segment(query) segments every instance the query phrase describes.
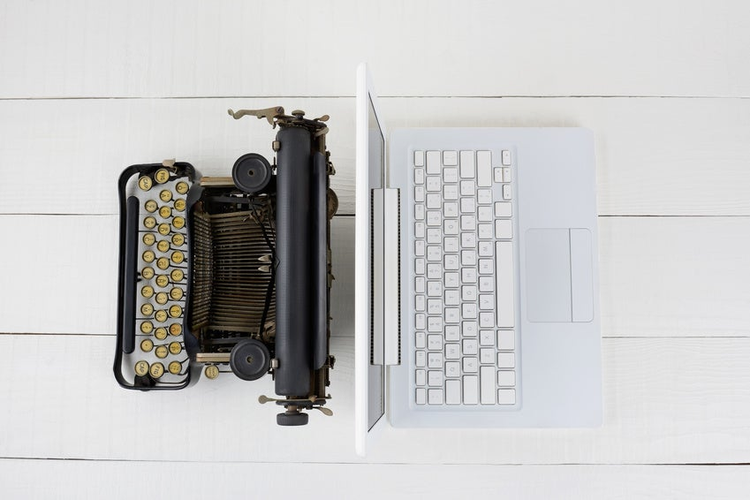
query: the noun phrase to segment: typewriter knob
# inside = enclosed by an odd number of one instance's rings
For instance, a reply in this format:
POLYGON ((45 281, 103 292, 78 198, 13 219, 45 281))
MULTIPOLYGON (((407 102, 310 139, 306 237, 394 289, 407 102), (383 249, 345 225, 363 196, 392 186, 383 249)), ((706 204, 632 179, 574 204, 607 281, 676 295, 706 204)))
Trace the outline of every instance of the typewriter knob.
POLYGON ((307 425, 310 416, 306 413, 300 412, 295 409, 287 409, 286 412, 277 414, 277 425, 282 426, 296 426, 307 425))
POLYGON ((250 381, 255 380, 263 376, 268 370, 270 366, 270 353, 267 347, 261 342, 255 339, 243 339, 237 343, 231 351, 230 360, 230 366, 233 373, 241 379, 250 381))
POLYGON ((266 188, 270 181, 272 176, 272 169, 268 160, 261 155, 256 153, 249 153, 240 157, 233 166, 232 175, 235 186, 239 189, 243 191, 251 194, 259 192, 266 188))

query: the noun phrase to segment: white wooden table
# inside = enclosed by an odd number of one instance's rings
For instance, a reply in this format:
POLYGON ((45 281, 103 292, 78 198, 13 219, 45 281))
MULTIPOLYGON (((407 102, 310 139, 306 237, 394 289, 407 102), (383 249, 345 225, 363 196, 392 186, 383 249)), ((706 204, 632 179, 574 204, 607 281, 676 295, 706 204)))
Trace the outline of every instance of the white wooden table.
POLYGON ((590 0, 560 2, 350 1, 198 2, 200 1, 0 1, 0 242, 0 498, 277 498, 308 489, 311 498, 470 498, 487 492, 503 498, 749 498, 750 484, 750 4, 742 1, 632 1, 616 5, 590 0), (591 430, 391 430, 366 460, 354 456, 352 303, 355 67, 363 59, 371 64, 388 126, 585 126, 596 132, 603 332, 604 426, 591 430), (329 142, 342 209, 334 224, 335 301, 332 419, 315 413, 306 429, 275 427, 275 408, 257 405, 257 395, 272 392, 270 380, 247 384, 229 375, 169 394, 132 393, 119 388, 111 374, 115 327, 118 236, 116 179, 124 166, 175 157, 192 163, 207 175, 227 175, 235 158, 250 150, 270 155, 272 132, 264 122, 230 120, 225 109, 276 106, 331 115, 329 142))

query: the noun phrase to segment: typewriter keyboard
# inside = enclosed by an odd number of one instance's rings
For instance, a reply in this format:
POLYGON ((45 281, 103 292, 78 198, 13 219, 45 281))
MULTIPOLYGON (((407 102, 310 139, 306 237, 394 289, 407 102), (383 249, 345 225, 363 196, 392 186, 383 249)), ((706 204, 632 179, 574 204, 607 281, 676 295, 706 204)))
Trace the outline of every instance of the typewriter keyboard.
POLYGON ((150 174, 141 174, 137 180, 137 187, 130 192, 138 198, 139 206, 137 277, 136 291, 135 346, 129 359, 134 375, 141 377, 149 376, 158 385, 182 384, 187 377, 188 355, 185 350, 183 334, 183 318, 186 299, 188 253, 186 219, 186 196, 192 184, 188 177, 176 175, 166 168, 161 168, 150 174))

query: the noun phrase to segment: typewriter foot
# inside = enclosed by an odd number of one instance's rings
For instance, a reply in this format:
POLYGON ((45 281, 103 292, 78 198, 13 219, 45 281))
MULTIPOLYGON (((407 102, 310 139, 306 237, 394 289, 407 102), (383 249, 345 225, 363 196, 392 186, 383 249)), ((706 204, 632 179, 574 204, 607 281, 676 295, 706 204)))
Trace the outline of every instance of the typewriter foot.
POLYGON ((243 339, 237 343, 231 351, 230 364, 233 373, 241 379, 250 381, 255 380, 261 377, 269 370, 270 364, 270 354, 268 348, 260 341, 253 339, 243 339))
POLYGON ((306 413, 299 412, 297 409, 287 409, 286 412, 277 414, 277 424, 281 426, 296 426, 307 425, 309 417, 310 416, 306 413))

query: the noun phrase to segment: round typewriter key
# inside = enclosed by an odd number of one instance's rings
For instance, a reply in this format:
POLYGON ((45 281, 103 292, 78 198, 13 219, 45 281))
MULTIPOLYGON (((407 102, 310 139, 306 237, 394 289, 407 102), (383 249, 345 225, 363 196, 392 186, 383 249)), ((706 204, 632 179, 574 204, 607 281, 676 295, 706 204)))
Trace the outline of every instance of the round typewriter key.
POLYGON ((166 169, 162 168, 158 170, 157 170, 154 176, 155 179, 157 183, 162 184, 163 184, 169 180, 169 173, 166 169))
POLYGON ((172 224, 176 229, 180 229, 184 227, 185 225, 185 220, 182 216, 177 216, 173 219, 172 224))
POLYGON ((169 309, 169 315, 174 318, 175 318, 179 317, 182 313, 182 307, 178 305, 171 305, 169 309))
POLYGON ((154 274, 155 274, 153 268, 149 267, 144 267, 142 271, 141 272, 141 276, 145 279, 149 279, 153 278, 154 274))
POLYGON ((184 276, 184 272, 180 269, 175 269, 171 272, 170 276, 174 283, 175 282, 179 282, 183 280, 184 276))
POLYGON ((168 316, 166 311, 164 310, 157 310, 155 314, 155 320, 158 322, 162 323, 166 321, 168 316))
POLYGON ((159 213, 161 217, 166 219, 167 218, 171 217, 172 212, 171 207, 167 206, 163 206, 159 209, 159 213))
POLYGON ((167 346, 163 345, 160 345, 156 347, 155 352, 156 356, 161 359, 166 358, 168 355, 168 351, 169 353, 167 346))
POLYGON ((142 286, 141 292, 142 296, 146 298, 150 298, 153 295, 154 291, 152 286, 147 285, 143 287, 142 286))
POLYGON ((163 235, 167 235, 170 233, 170 229, 169 224, 165 223, 161 223, 163 224, 159 224, 158 229, 159 234, 163 235))
POLYGON ((160 275, 156 277, 156 283, 159 287, 163 288, 167 286, 169 282, 168 276, 164 275, 160 275))
POLYGON ((143 252, 142 256, 142 260, 145 262, 149 263, 153 261, 155 257, 155 255, 153 251, 149 250, 143 252))
POLYGON ((141 360, 136 363, 134 369, 136 375, 142 376, 146 375, 149 371, 149 365, 147 361, 141 360))
POLYGON ((172 200, 172 192, 166 189, 160 191, 159 198, 164 202, 168 202, 172 200))
POLYGON ((173 245, 177 246, 181 246, 184 244, 185 240, 185 236, 179 233, 175 233, 172 237, 171 241, 173 245))
POLYGON ((164 373, 164 367, 162 363, 158 362, 157 362, 150 366, 149 372, 154 379, 159 379, 164 373))
POLYGON ((145 321, 141 323, 140 331, 145 334, 150 334, 153 330, 153 323, 150 321, 145 321))
POLYGON ((181 363, 177 361, 172 361, 174 362, 169 363, 168 368, 169 372, 172 374, 176 375, 180 373, 182 369, 182 367, 181 363))
POLYGON ((169 266, 169 261, 166 257, 162 257, 157 260, 157 267, 162 270, 166 270, 169 266))
POLYGON ((184 293, 182 289, 177 287, 175 287, 171 289, 169 294, 172 299, 174 300, 178 300, 182 299, 184 293))
POLYGON ((167 252, 169 249, 169 245, 168 241, 164 240, 160 240, 157 244, 157 249, 162 252, 167 252))
POLYGON ((154 331, 154 335, 158 340, 162 340, 166 339, 167 335, 167 329, 163 327, 159 327, 154 331))
POLYGON ((155 300, 158 304, 163 305, 167 303, 168 302, 168 298, 167 293, 163 292, 156 293, 155 300))
POLYGON ((144 303, 141 307, 141 313, 145 316, 149 316, 154 312, 154 308, 152 304, 148 303, 144 303))
POLYGON ((169 345, 169 352, 174 355, 178 354, 182 351, 182 347, 180 343, 175 341, 176 342, 171 342, 169 345))
POLYGON ((219 370, 217 366, 215 365, 208 365, 205 369, 205 376, 209 379, 216 379, 219 375, 219 370))
POLYGON ((180 324, 174 323, 169 326, 169 331, 171 335, 176 336, 180 335, 182 332, 182 327, 180 324))
POLYGON ((185 210, 186 206, 186 203, 184 199, 176 199, 174 202, 174 209, 181 212, 185 210))
POLYGON ((144 176, 139 178, 138 183, 139 187, 144 191, 147 191, 151 189, 152 185, 152 181, 150 177, 144 176))
POLYGON ((145 202, 145 208, 147 212, 152 213, 156 211, 158 207, 157 202, 153 200, 149 200, 145 202))
POLYGON ((141 342, 140 347, 143 352, 149 352, 153 349, 154 345, 152 340, 150 339, 145 339, 141 342))
POLYGON ((171 259, 175 264, 179 264, 183 262, 184 260, 184 255, 181 251, 177 250, 172 253, 171 258, 171 259))
POLYGON ((175 189, 179 194, 184 194, 188 192, 189 188, 188 184, 183 181, 181 181, 176 184, 175 189))
POLYGON ((153 229, 156 225, 156 219, 152 216, 147 216, 144 220, 143 222, 144 226, 148 229, 153 229))
POLYGON ((145 233, 142 239, 143 243, 147 246, 150 246, 154 244, 156 239, 155 238, 154 234, 150 233, 145 233))

